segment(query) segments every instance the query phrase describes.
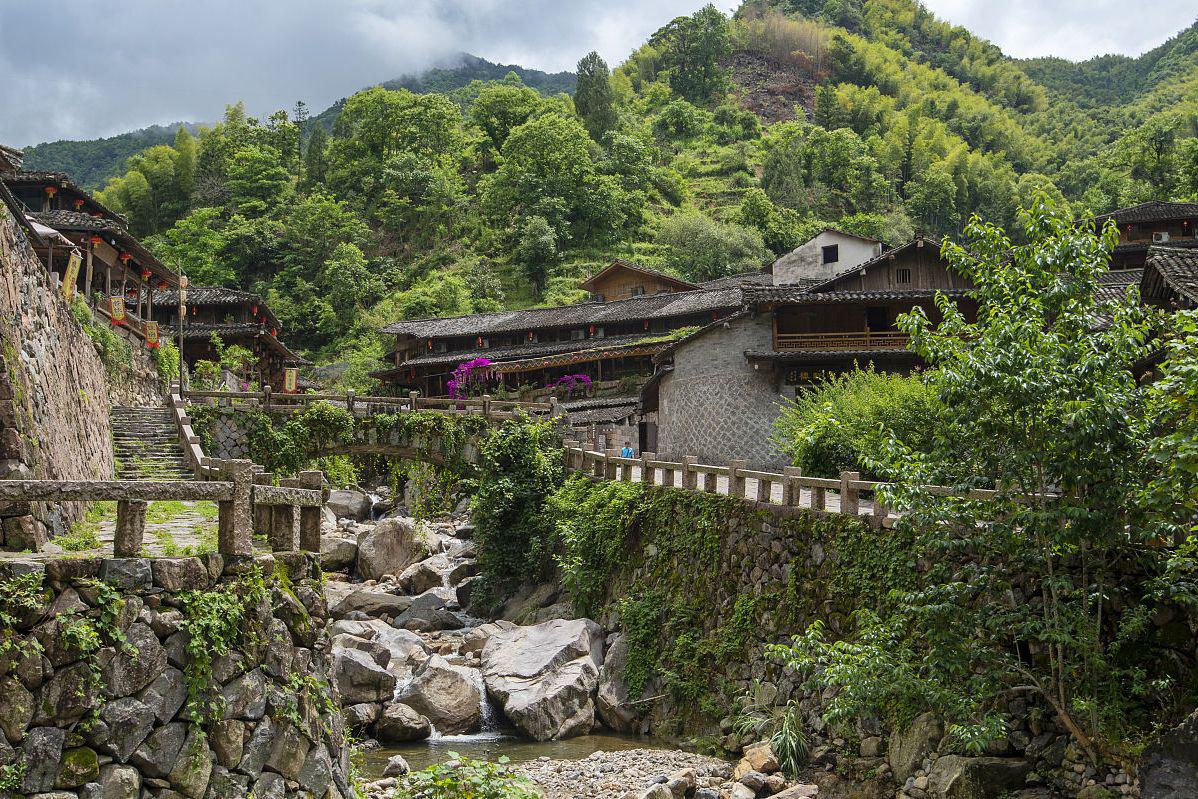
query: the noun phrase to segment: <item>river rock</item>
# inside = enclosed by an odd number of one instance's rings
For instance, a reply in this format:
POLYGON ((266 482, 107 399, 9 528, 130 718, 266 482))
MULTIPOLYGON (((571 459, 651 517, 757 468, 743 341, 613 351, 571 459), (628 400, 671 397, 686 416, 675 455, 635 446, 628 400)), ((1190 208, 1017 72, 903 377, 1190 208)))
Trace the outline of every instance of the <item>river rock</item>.
POLYGON ((375 726, 375 738, 384 743, 402 743, 422 740, 431 736, 432 726, 428 718, 418 713, 409 706, 402 703, 391 703, 385 709, 375 726))
POLYGON ((396 700, 405 704, 428 719, 441 734, 456 734, 469 732, 475 729, 481 721, 482 692, 468 669, 451 665, 439 655, 432 655, 416 672, 413 678, 399 693, 396 700))
POLYGON ((374 618, 397 618, 412 606, 412 598, 389 593, 385 589, 377 587, 362 587, 339 593, 337 589, 330 591, 326 590, 332 601, 330 612, 333 618, 342 619, 357 611, 374 618))
POLYGON ((410 771, 410 767, 405 758, 400 755, 394 755, 389 758, 383 773, 384 777, 397 777, 407 775, 410 771))
POLYGON ((526 621, 527 617, 539 609, 553 604, 559 593, 559 589, 555 583, 544 583, 540 584, 527 584, 521 587, 503 606, 498 614, 499 618, 519 624, 526 621))
POLYGON ((377 663, 366 653, 356 649, 338 648, 333 650, 334 659, 333 674, 343 702, 352 704, 356 703, 385 701, 391 699, 396 685, 396 677, 377 663))
POLYGON ((599 665, 603 659, 603 630, 593 621, 581 619, 568 621, 556 620, 529 627, 518 627, 491 635, 482 653, 484 680, 489 693, 501 702, 506 717, 524 733, 538 740, 565 738, 585 734, 593 728, 595 715, 594 695, 599 681, 599 665))
POLYGON ((450 569, 451 565, 447 556, 442 553, 420 561, 409 566, 399 575, 397 582, 400 590, 409 595, 419 595, 430 589, 441 586, 445 583, 445 575, 450 569))
POLYGON ((896 782, 902 784, 911 776, 930 752, 934 751, 943 734, 942 726, 936 716, 930 713, 924 713, 916 718, 906 730, 892 734, 889 741, 888 760, 896 782))
POLYGON ((366 580, 380 580, 383 576, 398 574, 425 555, 424 544, 418 538, 414 521, 409 518, 394 518, 384 520, 360 533, 357 540, 358 551, 357 568, 359 576, 366 580))
POLYGON ((1179 725, 1162 734, 1150 744, 1142 757, 1139 771, 1143 796, 1155 799, 1180 799, 1198 796, 1198 711, 1194 711, 1179 725))
POLYGON ((358 522, 369 518, 372 505, 372 501, 364 492, 353 489, 341 489, 331 491, 325 505, 337 518, 348 518, 358 522))
POLYGON ((340 635, 347 635, 367 640, 387 649, 391 656, 385 668, 399 679, 405 679, 411 676, 412 672, 426 661, 431 654, 431 650, 421 637, 415 633, 405 630, 397 629, 379 620, 372 619, 363 621, 349 620, 338 621, 329 627, 329 633, 335 642, 340 635))
POLYGON ((365 729, 377 721, 381 712, 381 705, 377 703, 358 703, 343 708, 342 714, 346 724, 350 729, 359 730, 365 729))
POLYGON ((638 706, 632 704, 629 690, 624 675, 627 665, 627 640, 622 633, 612 637, 610 645, 607 649, 604 661, 599 673, 599 681, 596 694, 596 706, 600 719, 606 726, 614 731, 624 733, 634 733, 638 732, 642 714, 638 706))
POLYGON ((935 799, 991 799, 1023 786, 1031 765, 1025 760, 1018 758, 986 757, 967 757, 955 755, 946 755, 937 759, 928 775, 927 795, 935 799))
POLYGON ((487 642, 491 636, 498 632, 514 629, 516 625, 508 621, 501 620, 482 624, 465 633, 459 652, 464 655, 473 654, 481 654, 487 642))
POLYGON ((354 565, 357 555, 357 539, 330 535, 326 535, 321 537, 321 564, 323 569, 330 572, 347 570, 354 565))

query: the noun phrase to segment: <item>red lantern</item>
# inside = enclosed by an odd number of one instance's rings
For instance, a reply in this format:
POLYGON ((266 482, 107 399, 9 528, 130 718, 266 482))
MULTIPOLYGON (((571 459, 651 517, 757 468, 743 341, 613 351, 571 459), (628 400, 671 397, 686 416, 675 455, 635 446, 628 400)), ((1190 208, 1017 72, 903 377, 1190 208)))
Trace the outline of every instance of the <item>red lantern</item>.
POLYGON ((121 252, 118 257, 122 264, 126 264, 132 258, 131 254, 125 252, 121 252))
POLYGON ((54 186, 45 186, 44 191, 51 199, 55 196, 58 191, 58 188, 54 186))
POLYGON ((534 333, 531 331, 529 331, 527 336, 527 340, 529 341, 533 341, 534 337, 534 333))
POLYGON ((428 339, 427 344, 427 349, 432 350, 433 348, 433 341, 432 339, 428 339))
POLYGON ((273 338, 277 338, 277 332, 278 334, 277 328, 272 328, 271 331, 271 335, 273 338))
POLYGON ((643 320, 643 329, 648 331, 649 327, 649 322, 646 318, 646 320, 643 320))
POLYGON ((483 340, 481 336, 480 336, 476 338, 476 346, 482 347, 483 340))
POLYGON ((588 328, 588 333, 593 336, 596 330, 596 329, 595 325, 591 324, 588 328))
POLYGON ((257 304, 253 304, 251 307, 251 314, 256 316, 258 313, 259 308, 257 304))
POLYGON ((143 267, 140 273, 141 277, 143 281, 148 281, 152 274, 151 270, 143 267))
POLYGON ((81 210, 83 205, 85 201, 82 199, 76 199, 73 203, 76 210, 81 210))
POLYGON ((169 287, 168 283, 164 280, 160 280, 157 285, 158 290, 165 290, 169 287))
POLYGON ((103 242, 103 240, 99 235, 94 235, 90 237, 90 242, 93 247, 97 246, 103 242))

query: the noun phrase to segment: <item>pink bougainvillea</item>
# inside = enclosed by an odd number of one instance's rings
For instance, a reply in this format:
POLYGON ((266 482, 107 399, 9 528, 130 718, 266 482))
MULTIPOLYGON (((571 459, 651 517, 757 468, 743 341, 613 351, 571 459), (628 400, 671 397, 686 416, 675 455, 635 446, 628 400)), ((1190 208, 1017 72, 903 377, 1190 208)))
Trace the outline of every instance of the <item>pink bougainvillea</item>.
POLYGON ((454 369, 452 378, 446 384, 450 396, 455 399, 467 398, 471 393, 487 387, 488 383, 494 379, 493 361, 480 357, 461 363, 454 369))

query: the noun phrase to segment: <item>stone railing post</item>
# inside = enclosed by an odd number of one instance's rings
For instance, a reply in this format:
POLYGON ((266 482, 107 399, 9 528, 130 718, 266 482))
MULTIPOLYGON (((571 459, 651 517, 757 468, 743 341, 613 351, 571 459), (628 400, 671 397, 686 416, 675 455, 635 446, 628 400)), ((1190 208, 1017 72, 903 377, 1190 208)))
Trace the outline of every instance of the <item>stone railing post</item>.
POLYGON ((675 469, 663 467, 661 470, 661 484, 665 487, 673 487, 675 484, 675 469))
POLYGON ((886 519, 889 515, 889 510, 881 501, 875 491, 872 502, 873 504, 873 509, 871 517, 871 522, 875 528, 881 529, 885 524, 886 519))
POLYGON ((352 390, 347 390, 346 395, 347 412, 353 416, 355 409, 355 392, 352 390))
POLYGON ((772 500, 772 481, 758 478, 757 482, 756 499, 759 502, 770 503, 772 500))
POLYGON ((841 471, 840 476, 840 513, 855 516, 859 514, 859 493, 858 489, 851 487, 850 482, 860 480, 860 472, 841 471))
POLYGON ((417 404, 419 396, 419 391, 410 391, 408 395, 409 399, 409 411, 417 411, 417 404))
POLYGON ((782 505, 793 507, 801 507, 801 495, 802 489, 796 478, 802 477, 802 472, 801 468, 792 466, 783 468, 784 477, 782 505))
POLYGON ((681 488, 688 490, 696 490, 698 473, 693 470, 693 466, 697 463, 697 457, 690 455, 681 457, 681 488))
MULTIPOLYGON (((287 504, 271 506, 271 530, 268 537, 272 552, 296 552, 299 547, 299 519, 298 506, 287 504)), ((280 482, 280 487, 289 488, 300 488, 300 481, 295 478, 282 478, 280 482)))
MULTIPOLYGON (((299 543, 301 551, 320 552, 320 545, 323 499, 322 495, 322 505, 307 506, 300 508, 299 533, 299 543)), ((318 470, 300 471, 298 480, 302 488, 324 492, 324 477, 322 472, 318 470)))
POLYGON ((114 556, 120 558, 131 557, 138 557, 142 556, 142 551, 146 518, 147 502, 139 500, 118 500, 117 505, 117 516, 114 537, 114 556))
POLYGON ((271 405, 272 386, 268 385, 263 385, 263 406, 265 410, 269 410, 271 405))
POLYGON ((489 420, 491 417, 491 397, 487 394, 481 395, 482 407, 482 414, 484 418, 489 420))
POLYGON ((703 491, 709 493, 718 493, 718 479, 719 475, 715 472, 705 472, 703 475, 703 491))
POLYGON ((233 482, 233 496, 231 500, 219 502, 218 537, 218 550, 223 556, 249 556, 253 554, 252 538, 253 530, 253 520, 252 515, 253 461, 240 459, 223 462, 223 479, 233 482))
POLYGON ((647 485, 654 485, 654 469, 650 464, 656 457, 656 453, 650 452, 642 452, 641 459, 641 482, 647 485))
POLYGON ((550 409, 549 414, 551 418, 557 418, 564 415, 561 409, 559 399, 555 396, 550 396, 549 401, 550 409))
POLYGON ((618 464, 616 460, 619 456, 619 450, 612 448, 607 448, 605 455, 605 469, 604 478, 609 481, 615 481, 617 477, 618 464))
POLYGON ((743 459, 734 459, 729 461, 728 470, 728 495, 733 497, 744 498, 746 494, 746 479, 739 473, 748 466, 748 461, 743 459))
POLYGON ((810 491, 810 509, 818 511, 825 511, 826 503, 826 489, 822 487, 812 487, 810 491))
MULTIPOLYGON (((272 510, 270 506, 262 504, 253 504, 253 531, 255 536, 270 536, 272 522, 272 510)), ((269 472, 261 471, 253 473, 253 484, 258 485, 273 486, 275 475, 269 472)))

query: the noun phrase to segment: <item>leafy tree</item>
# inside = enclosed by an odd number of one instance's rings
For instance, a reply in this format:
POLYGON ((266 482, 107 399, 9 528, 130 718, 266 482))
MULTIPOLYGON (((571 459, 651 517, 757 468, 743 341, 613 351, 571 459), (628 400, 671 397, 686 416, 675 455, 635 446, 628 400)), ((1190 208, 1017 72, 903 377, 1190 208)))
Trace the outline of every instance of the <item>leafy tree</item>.
POLYGON ((544 290, 547 278, 547 268, 557 255, 556 234, 544 217, 533 215, 524 222, 517 247, 517 255, 526 275, 533 283, 539 296, 544 290))
POLYGON ((236 152, 230 160, 227 173, 227 186, 230 193, 230 203, 237 212, 247 216, 262 216, 275 208, 284 200, 291 186, 291 176, 284 164, 279 150, 266 146, 250 146, 236 152))
POLYGON ((471 119, 487 136, 496 152, 500 152, 511 130, 527 121, 544 104, 539 92, 522 85, 490 84, 480 90, 470 110, 471 119))
POLYGON ((305 153, 304 180, 305 186, 311 188, 323 183, 327 169, 326 154, 328 137, 323 126, 316 123, 309 138, 305 153))
POLYGON ((614 99, 610 81, 608 64, 593 50, 582 58, 577 64, 577 82, 574 98, 575 107, 590 135, 595 141, 600 141, 606 133, 615 126, 617 116, 614 107, 614 99))
POLYGON ((678 17, 651 37, 650 44, 662 51, 662 61, 669 70, 669 82, 672 89, 686 99, 696 103, 706 103, 723 93, 728 85, 728 72, 720 63, 732 50, 727 17, 710 3, 689 17, 678 17))
POLYGON ((159 259, 171 267, 185 271, 194 285, 237 286, 237 272, 223 254, 228 242, 222 230, 221 210, 214 208, 200 208, 176 222, 171 228, 147 240, 147 244, 159 259))
POLYGON ((713 279, 760 268, 771 259, 758 230, 715 221, 700 213, 675 214, 664 222, 657 237, 657 242, 667 248, 667 264, 687 279, 699 281, 713 279))
POLYGON ((175 160, 174 169, 175 186, 183 202, 189 201, 194 190, 196 176, 198 148, 195 137, 190 134, 184 127, 179 127, 174 142, 174 149, 177 155, 175 160))
POLYGON ((956 187, 951 176, 943 169, 931 169, 915 185, 908 204, 911 214, 922 231, 936 235, 945 235, 955 232, 958 227, 960 218, 956 202, 956 187))

